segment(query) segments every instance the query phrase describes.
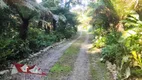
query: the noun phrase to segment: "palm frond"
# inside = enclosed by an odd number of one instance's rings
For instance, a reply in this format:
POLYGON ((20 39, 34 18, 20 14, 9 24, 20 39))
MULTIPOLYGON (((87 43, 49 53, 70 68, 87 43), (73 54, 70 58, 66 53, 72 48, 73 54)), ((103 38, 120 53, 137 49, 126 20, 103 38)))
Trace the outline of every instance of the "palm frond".
MULTIPOLYGON (((30 1, 24 0, 4 0, 5 3, 10 6, 17 5, 24 6, 32 10, 36 10, 35 6, 32 5, 34 4, 30 4, 35 1, 28 0, 30 1)), ((36 6, 36 1, 35 4, 36 6)))
POLYGON ((4 8, 8 6, 6 4, 3 0, 0 0, 0 8, 4 8))
POLYGON ((53 14, 48 8, 43 6, 42 4, 38 4, 35 0, 4 0, 3 4, 4 3, 8 4, 7 5, 12 7, 13 6, 17 6, 18 7, 23 6, 29 8, 31 10, 39 12, 41 16, 45 17, 49 17, 47 18, 50 19, 54 18, 53 15, 53 14))

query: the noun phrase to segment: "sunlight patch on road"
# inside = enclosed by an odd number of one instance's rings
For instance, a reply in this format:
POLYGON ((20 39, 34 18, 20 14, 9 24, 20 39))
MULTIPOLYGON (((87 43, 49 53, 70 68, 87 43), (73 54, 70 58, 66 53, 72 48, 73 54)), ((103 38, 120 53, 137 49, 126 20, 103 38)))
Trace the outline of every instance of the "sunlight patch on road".
POLYGON ((87 52, 89 54, 94 54, 101 53, 102 49, 99 49, 91 47, 87 52))

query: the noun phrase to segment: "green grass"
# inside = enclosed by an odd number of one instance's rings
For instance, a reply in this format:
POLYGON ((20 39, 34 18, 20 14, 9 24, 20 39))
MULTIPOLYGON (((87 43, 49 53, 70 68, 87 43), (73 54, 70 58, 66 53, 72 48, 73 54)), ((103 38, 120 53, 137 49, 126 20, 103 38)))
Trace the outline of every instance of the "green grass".
POLYGON ((96 74, 95 67, 94 69, 92 64, 93 62, 91 55, 89 55, 90 64, 90 68, 91 80, 96 79, 97 75, 96 74))
MULTIPOLYGON (((111 76, 109 72, 106 67, 105 63, 100 62, 99 58, 100 60, 100 53, 95 53, 91 54, 90 52, 89 56, 90 64, 90 73, 91 77, 90 75, 90 80, 112 80, 111 76)), ((92 51, 92 50, 91 49, 91 51, 92 51)))
POLYGON ((69 73, 73 70, 74 64, 74 63, 76 60, 78 53, 79 53, 81 44, 84 40, 84 33, 83 36, 80 38, 75 42, 65 51, 63 55, 55 65, 51 68, 49 73, 48 76, 48 80, 60 80, 61 77, 65 77, 69 75, 71 74, 69 73))

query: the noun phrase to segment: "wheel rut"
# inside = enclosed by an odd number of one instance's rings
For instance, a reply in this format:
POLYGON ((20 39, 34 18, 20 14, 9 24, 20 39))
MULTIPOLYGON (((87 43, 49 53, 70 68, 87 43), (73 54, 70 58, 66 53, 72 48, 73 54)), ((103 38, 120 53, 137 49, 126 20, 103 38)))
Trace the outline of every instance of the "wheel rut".
POLYGON ((87 52, 88 50, 89 36, 89 34, 87 34, 85 40, 83 44, 82 42, 82 47, 81 45, 80 51, 78 55, 78 57, 74 65, 74 70, 73 70, 71 75, 68 80, 88 80, 89 74, 89 61, 87 52))

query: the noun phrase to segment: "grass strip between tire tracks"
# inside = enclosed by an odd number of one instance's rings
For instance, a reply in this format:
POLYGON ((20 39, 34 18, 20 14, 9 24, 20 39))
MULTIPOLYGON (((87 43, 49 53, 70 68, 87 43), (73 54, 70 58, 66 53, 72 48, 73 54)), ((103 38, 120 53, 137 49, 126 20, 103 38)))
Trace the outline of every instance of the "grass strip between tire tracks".
POLYGON ((48 72, 48 77, 46 78, 49 78, 44 80, 60 80, 61 78, 69 76, 71 71, 73 70, 74 64, 76 60, 78 54, 80 50, 81 44, 84 42, 85 38, 85 33, 83 32, 82 36, 76 41, 65 51, 63 55, 55 65, 51 68, 49 74, 48 72))

